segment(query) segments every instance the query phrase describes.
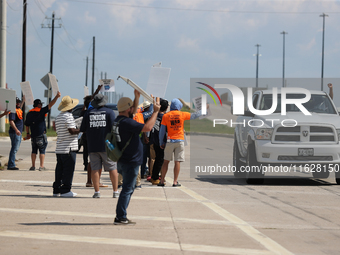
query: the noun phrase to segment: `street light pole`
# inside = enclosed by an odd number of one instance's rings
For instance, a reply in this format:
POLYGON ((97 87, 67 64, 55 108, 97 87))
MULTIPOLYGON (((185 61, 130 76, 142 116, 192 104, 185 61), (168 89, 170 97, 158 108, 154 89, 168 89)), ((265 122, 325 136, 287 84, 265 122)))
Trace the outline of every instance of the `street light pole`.
POLYGON ((285 35, 288 34, 288 33, 284 31, 279 34, 283 34, 283 74, 282 83, 282 87, 284 87, 285 73, 285 35))
POLYGON ((322 59, 321 76, 321 91, 323 91, 323 85, 324 69, 324 43, 325 27, 325 17, 328 17, 328 15, 324 13, 319 17, 323 17, 323 28, 322 45, 322 59))
POLYGON ((257 47, 256 62, 256 88, 258 88, 258 73, 259 57, 259 47, 262 45, 256 44, 255 47, 257 47))

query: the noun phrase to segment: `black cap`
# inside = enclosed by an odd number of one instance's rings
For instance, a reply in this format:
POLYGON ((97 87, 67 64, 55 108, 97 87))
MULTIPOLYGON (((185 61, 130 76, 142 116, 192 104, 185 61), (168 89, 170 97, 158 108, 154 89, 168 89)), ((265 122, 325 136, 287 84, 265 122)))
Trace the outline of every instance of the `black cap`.
POLYGON ((43 104, 43 101, 42 103, 40 99, 38 99, 34 100, 34 102, 33 107, 37 107, 39 103, 40 104, 43 104))
POLYGON ((16 99, 16 103, 21 103, 22 102, 17 96, 16 99))

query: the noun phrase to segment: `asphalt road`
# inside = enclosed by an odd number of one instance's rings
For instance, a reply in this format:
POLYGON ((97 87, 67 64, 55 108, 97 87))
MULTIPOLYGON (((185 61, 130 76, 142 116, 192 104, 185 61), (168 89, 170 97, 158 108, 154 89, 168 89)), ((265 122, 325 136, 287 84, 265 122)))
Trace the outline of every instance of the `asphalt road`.
MULTIPOLYGON (((243 179, 217 175, 190 178, 190 158, 196 157, 202 160, 212 157, 223 158, 226 163, 231 163, 232 155, 225 151, 232 148, 233 141, 229 138, 204 136, 197 144, 193 136, 189 138, 190 151, 186 146, 186 162, 181 164, 181 171, 179 181, 184 185, 180 188, 164 187, 155 187, 144 181, 141 190, 135 191, 128 210, 129 217, 138 223, 133 227, 112 226, 116 201, 112 197, 112 188, 102 189, 102 198, 95 200, 91 198, 93 190, 84 186, 86 177, 82 167, 82 154, 78 154, 73 189, 80 196, 73 199, 51 198, 55 162, 54 147, 56 142, 50 141, 46 156, 46 165, 49 171, 26 171, 29 167, 29 143, 23 143, 18 154, 20 171, 0 171, 0 254, 69 254, 73 253, 90 254, 96 253, 107 254, 117 253, 124 254, 304 254, 340 254, 340 186, 335 184, 333 176, 324 180, 312 178, 308 175, 295 178, 266 179, 264 185, 247 185, 243 179), (193 155, 193 147, 203 148, 199 155, 193 155)), ((10 143, 0 140, 0 155, 10 143)), ((108 175, 105 171, 102 178, 103 183, 110 184, 108 175)), ((171 163, 166 183, 171 184, 172 168, 171 163)))

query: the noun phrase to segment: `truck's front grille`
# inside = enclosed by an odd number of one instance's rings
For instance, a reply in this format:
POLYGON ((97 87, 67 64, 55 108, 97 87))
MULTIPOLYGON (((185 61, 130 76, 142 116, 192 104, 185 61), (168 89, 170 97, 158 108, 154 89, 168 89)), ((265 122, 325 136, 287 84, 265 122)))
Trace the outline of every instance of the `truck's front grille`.
POLYGON ((333 127, 329 126, 307 125, 300 125, 302 126, 288 127, 278 127, 274 133, 273 138, 273 142, 279 143, 286 142, 317 142, 315 143, 322 142, 337 142, 337 132, 333 127))

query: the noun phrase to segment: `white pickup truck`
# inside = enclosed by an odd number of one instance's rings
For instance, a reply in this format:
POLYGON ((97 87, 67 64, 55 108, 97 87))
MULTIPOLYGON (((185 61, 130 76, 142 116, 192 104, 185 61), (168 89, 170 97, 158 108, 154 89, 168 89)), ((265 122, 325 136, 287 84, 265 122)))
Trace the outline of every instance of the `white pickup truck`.
MULTIPOLYGON (((311 99, 302 105, 312 114, 308 116, 301 112, 297 106, 293 104, 287 104, 286 111, 286 115, 281 115, 281 94, 278 93, 276 110, 273 114, 263 116, 255 115, 249 111, 245 111, 244 116, 238 116, 235 127, 233 155, 233 164, 235 169, 234 176, 240 178, 246 178, 247 183, 252 184, 263 184, 265 172, 269 172, 277 174, 289 171, 289 172, 300 171, 312 173, 314 178, 328 178, 330 172, 335 172, 336 180, 337 184, 340 184, 340 146, 339 142, 340 132, 340 116, 332 100, 325 92, 319 91, 311 91, 311 99)), ((260 90, 253 94, 252 100, 254 108, 260 110, 266 110, 271 108, 272 104, 272 90, 260 90)), ((302 94, 287 94, 287 98, 301 98, 302 94)))

